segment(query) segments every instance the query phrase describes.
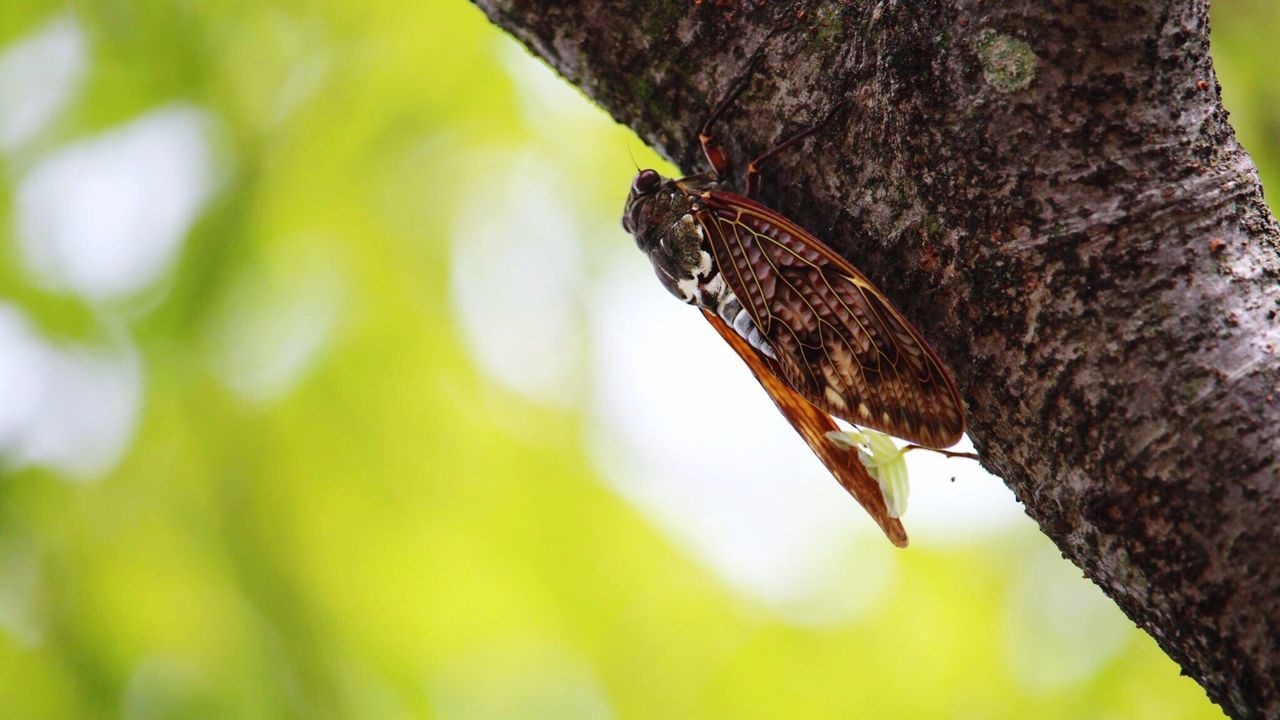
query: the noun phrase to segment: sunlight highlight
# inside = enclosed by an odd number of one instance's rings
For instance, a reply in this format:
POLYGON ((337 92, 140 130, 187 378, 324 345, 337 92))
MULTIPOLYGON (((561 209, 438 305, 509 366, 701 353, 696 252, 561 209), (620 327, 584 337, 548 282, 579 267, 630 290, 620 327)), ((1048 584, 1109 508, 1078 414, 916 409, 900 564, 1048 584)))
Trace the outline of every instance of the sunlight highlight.
POLYGON ((16 192, 16 233, 22 260, 31 277, 47 289, 75 293, 96 302, 133 294, 152 284, 169 269, 189 229, 217 187, 218 175, 211 139, 213 122, 204 111, 188 106, 168 106, 97 136, 70 144, 41 160, 22 180, 16 192))

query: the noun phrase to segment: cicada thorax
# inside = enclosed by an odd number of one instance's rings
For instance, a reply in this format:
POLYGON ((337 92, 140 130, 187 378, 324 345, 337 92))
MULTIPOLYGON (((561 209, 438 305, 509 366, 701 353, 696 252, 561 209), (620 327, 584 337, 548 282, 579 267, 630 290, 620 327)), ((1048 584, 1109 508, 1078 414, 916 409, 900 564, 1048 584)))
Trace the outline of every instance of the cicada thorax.
POLYGON ((639 245, 649 258, 662 285, 673 295, 682 301, 710 311, 722 319, 755 348, 770 358, 774 357, 773 350, 748 311, 738 299, 723 275, 708 240, 705 223, 710 210, 704 202, 705 193, 719 184, 695 178, 665 181, 656 192, 646 196, 633 193, 624 216, 624 224, 631 227, 639 245))

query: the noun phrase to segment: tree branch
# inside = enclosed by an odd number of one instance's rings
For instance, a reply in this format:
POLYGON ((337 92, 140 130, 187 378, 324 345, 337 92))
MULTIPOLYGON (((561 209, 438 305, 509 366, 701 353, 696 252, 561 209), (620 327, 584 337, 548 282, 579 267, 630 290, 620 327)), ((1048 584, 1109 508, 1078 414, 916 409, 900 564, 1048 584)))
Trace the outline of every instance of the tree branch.
POLYGON ((731 157, 746 158, 845 104, 801 152, 778 158, 765 183, 764 198, 832 244, 886 291, 954 367, 969 407, 970 433, 988 468, 1002 476, 1051 538, 1233 716, 1280 717, 1280 360, 1279 227, 1265 205, 1255 169, 1227 123, 1209 53, 1205 0, 1037 2, 738 3, 630 0, 535 3, 518 0, 475 0, 491 17, 686 171, 702 170, 695 133, 708 109, 758 53, 761 61, 750 88, 720 128, 731 157))

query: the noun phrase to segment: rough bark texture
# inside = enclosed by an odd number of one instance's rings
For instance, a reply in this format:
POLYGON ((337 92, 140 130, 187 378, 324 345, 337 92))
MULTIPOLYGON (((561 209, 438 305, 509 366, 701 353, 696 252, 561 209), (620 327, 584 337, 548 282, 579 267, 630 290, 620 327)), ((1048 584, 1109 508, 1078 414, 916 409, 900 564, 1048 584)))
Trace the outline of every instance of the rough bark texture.
POLYGON ((700 121, 755 56, 761 61, 750 88, 719 129, 733 158, 749 157, 845 103, 833 120, 798 152, 780 158, 766 177, 764 199, 828 240, 890 295, 954 368, 969 407, 970 432, 989 469, 1003 477, 1050 537, 1234 717, 1280 717, 1280 320, 1280 230, 1266 206, 1254 166, 1228 124, 1209 56, 1207 1, 914 2, 865 0, 800 4, 677 0, 475 0, 491 17, 687 172, 704 169, 695 135, 700 121))

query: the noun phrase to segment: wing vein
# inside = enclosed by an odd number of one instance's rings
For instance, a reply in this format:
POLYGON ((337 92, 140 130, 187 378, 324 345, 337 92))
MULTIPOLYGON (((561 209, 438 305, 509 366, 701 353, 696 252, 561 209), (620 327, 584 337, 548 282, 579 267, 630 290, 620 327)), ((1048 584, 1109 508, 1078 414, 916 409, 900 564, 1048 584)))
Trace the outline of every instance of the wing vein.
POLYGON ((963 407, 950 374, 921 336, 882 293, 845 260, 791 221, 741 196, 716 191, 700 195, 707 208, 698 217, 707 229, 715 258, 727 283, 776 352, 778 369, 789 384, 817 408, 853 423, 875 428, 930 447, 944 447, 954 443, 963 431, 963 407))

